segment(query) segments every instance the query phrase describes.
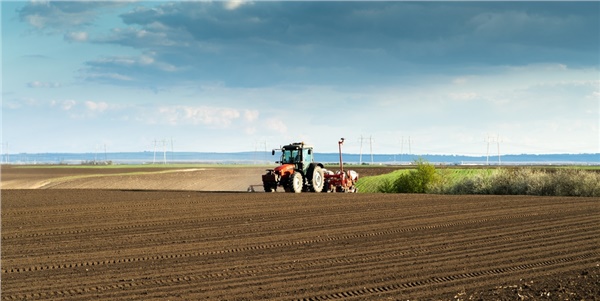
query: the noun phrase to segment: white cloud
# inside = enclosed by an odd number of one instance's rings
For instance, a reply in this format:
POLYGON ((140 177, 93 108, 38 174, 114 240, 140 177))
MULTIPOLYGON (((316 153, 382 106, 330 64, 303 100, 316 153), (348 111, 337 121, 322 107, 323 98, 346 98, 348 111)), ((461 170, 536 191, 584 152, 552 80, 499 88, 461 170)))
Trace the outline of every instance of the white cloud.
POLYGON ((239 119, 241 115, 239 111, 235 109, 223 107, 195 106, 189 106, 177 105, 175 106, 163 106, 158 109, 159 119, 159 123, 165 123, 173 125, 182 125, 187 124, 198 125, 200 124, 218 128, 228 128, 235 120, 239 119))
POLYGON ((86 32, 81 31, 79 32, 69 32, 64 35, 64 39, 67 41, 74 42, 84 42, 88 40, 88 33, 86 32))
POLYGON ((270 118, 265 121, 265 124, 268 130, 274 131, 282 134, 287 132, 288 130, 286 123, 281 120, 282 119, 274 118, 270 118))
POLYGON ((56 88, 61 86, 59 83, 55 82, 46 82, 38 81, 35 81, 27 83, 27 86, 30 88, 56 88))
POLYGON ((458 93, 450 93, 449 95, 451 99, 461 101, 466 101, 475 99, 479 97, 479 96, 477 93, 473 92, 460 92, 458 93))
POLYGON ((108 80, 125 81, 132 81, 133 79, 132 77, 116 73, 89 73, 84 76, 85 79, 108 80))
POLYGON ((228 0, 230 1, 226 1, 224 5, 227 10, 234 10, 245 4, 247 4, 250 2, 243 0, 228 0))
POLYGON ((86 100, 85 105, 90 111, 98 112, 102 112, 106 110, 109 106, 106 102, 99 102, 87 101, 86 100))
POLYGON ((245 110, 244 113, 244 117, 246 121, 251 122, 252 122, 258 119, 259 115, 259 114, 258 110, 245 110))
POLYGON ((74 100, 66 100, 59 103, 62 109, 67 111, 73 109, 77 104, 78 103, 74 100))
POLYGON ((458 77, 452 80, 452 82, 453 84, 458 85, 463 85, 467 83, 468 81, 469 80, 465 77, 458 77))

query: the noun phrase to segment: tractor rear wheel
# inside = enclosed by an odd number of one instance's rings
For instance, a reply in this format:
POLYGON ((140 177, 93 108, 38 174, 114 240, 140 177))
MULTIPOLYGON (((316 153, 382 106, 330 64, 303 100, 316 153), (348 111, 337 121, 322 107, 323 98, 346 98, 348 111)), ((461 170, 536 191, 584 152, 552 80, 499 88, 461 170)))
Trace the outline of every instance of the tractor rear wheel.
POLYGON ((290 176, 290 182, 289 186, 291 189, 290 193, 291 192, 298 193, 302 192, 303 186, 303 177, 301 173, 297 171, 290 176))
POLYGON ((313 170, 309 173, 310 175, 311 191, 316 192, 322 192, 324 187, 324 173, 321 167, 319 166, 314 166, 313 170))

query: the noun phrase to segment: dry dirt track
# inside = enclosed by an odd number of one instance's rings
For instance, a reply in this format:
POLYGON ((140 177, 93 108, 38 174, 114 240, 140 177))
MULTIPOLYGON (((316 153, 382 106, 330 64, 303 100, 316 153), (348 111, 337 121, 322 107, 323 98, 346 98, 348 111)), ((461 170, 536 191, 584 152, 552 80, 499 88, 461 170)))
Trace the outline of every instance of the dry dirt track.
MULTIPOLYGON (((2 189, 2 300, 320 300, 335 299, 358 300, 478 300, 600 300, 600 199, 594 198, 364 194, 285 194, 83 189, 2 189)), ((3 181, 16 177, 3 170, 3 181)))

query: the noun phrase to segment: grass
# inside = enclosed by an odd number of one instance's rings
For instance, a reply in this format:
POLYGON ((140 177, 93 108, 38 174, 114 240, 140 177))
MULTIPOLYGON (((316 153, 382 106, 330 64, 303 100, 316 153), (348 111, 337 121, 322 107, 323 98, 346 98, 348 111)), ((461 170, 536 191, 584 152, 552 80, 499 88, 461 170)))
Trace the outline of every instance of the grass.
MULTIPOLYGON (((436 170, 439 176, 437 181, 428 186, 427 193, 446 194, 499 194, 522 195, 591 196, 600 196, 600 166, 589 166, 551 167, 546 166, 542 167, 516 167, 474 168, 462 168, 444 167, 436 170)), ((359 191, 363 193, 390 192, 395 192, 394 182, 409 170, 405 169, 382 175, 361 178, 357 184, 359 191)))

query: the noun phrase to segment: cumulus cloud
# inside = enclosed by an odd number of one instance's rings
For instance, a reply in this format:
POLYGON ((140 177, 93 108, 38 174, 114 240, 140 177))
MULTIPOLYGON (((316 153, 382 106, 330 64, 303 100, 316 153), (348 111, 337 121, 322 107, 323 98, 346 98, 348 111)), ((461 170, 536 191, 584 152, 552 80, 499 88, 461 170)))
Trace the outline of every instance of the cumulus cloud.
POLYGON ((88 40, 88 33, 83 31, 78 31, 80 32, 69 32, 64 35, 64 39, 67 41, 72 42, 84 42, 88 40))
POLYGON ((244 117, 246 121, 251 122, 257 120, 258 116, 259 118, 259 114, 258 110, 245 110, 244 113, 244 117))
POLYGON ((88 110, 95 112, 101 112, 105 111, 108 107, 109 105, 105 102, 99 102, 89 101, 85 101, 85 105, 88 110))
POLYGON ((37 81, 34 81, 27 83, 27 87, 32 88, 57 88, 61 86, 59 83, 55 82, 47 82, 37 81))
POLYGON ((451 99, 461 101, 467 101, 475 99, 480 96, 477 93, 473 92, 460 92, 456 93, 450 93, 449 95, 451 99))
POLYGON ((74 100, 65 100, 58 103, 58 104, 61 108, 62 109, 68 111, 74 108, 77 104, 78 103, 74 100))
POLYGON ((75 28, 92 25, 98 14, 108 11, 107 9, 118 7, 125 5, 127 3, 120 1, 30 1, 23 6, 18 12, 20 20, 29 24, 36 29, 51 33, 59 33, 65 31, 69 31, 75 28))
POLYGON ((239 110, 230 108, 222 107, 198 106, 189 106, 178 105, 174 106, 163 106, 158 109, 159 117, 159 123, 165 123, 173 125, 191 124, 194 125, 205 125, 217 128, 227 128, 236 120, 240 118, 241 114, 239 110))
POLYGON ((269 118, 265 121, 265 125, 268 130, 283 134, 287 133, 288 129, 286 123, 280 119, 278 118, 269 118))
POLYGON ((245 4, 246 4, 250 3, 244 0, 228 0, 230 1, 225 1, 225 8, 229 10, 234 10, 245 4))

